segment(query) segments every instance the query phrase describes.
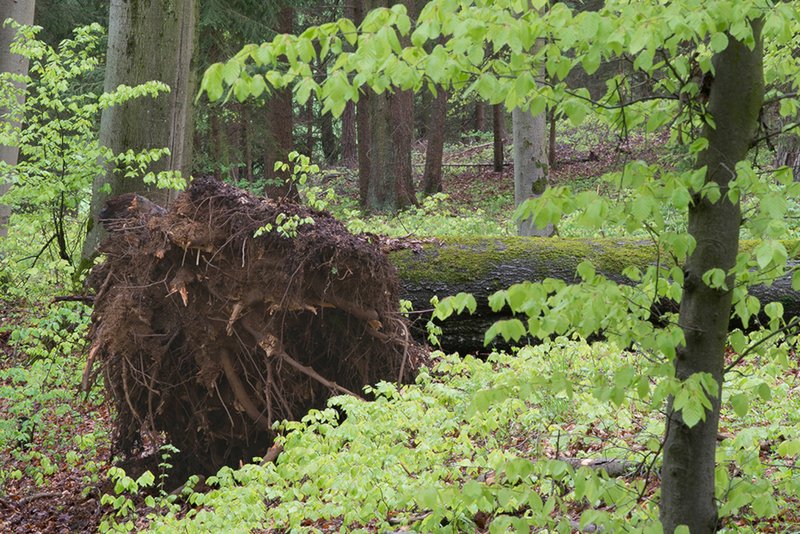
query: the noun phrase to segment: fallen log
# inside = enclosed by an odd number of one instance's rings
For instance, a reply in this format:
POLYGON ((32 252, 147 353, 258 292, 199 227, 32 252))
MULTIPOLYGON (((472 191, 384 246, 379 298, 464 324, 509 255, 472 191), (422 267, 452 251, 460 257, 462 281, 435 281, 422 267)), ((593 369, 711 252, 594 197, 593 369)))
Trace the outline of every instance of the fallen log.
MULTIPOLYGON (((401 296, 411 302, 415 310, 431 309, 430 300, 435 295, 443 297, 463 292, 474 294, 478 304, 476 312, 471 315, 465 313, 447 320, 442 326, 445 332, 440 339, 444 350, 463 354, 485 352, 484 333, 495 321, 513 317, 508 309, 495 314, 488 305, 489 296, 516 283, 554 278, 573 283, 578 282, 577 267, 584 259, 592 262, 598 274, 622 284, 633 284, 622 272, 627 266, 636 266, 643 270, 656 263, 657 251, 652 242, 643 240, 511 237, 449 237, 423 240, 389 240, 384 247, 392 264, 397 268, 401 281, 401 296)), ((800 293, 791 289, 791 276, 784 276, 770 286, 755 286, 749 291, 764 304, 774 301, 782 302, 786 319, 800 315, 800 293)), ((424 313, 417 316, 413 331, 420 340, 425 337, 425 326, 431 314, 424 313)), ((741 246, 743 250, 751 249, 759 242, 746 240, 741 246)), ((675 302, 661 302, 660 309, 676 309, 675 302)), ((503 347, 502 341, 497 341, 497 347, 503 347)))

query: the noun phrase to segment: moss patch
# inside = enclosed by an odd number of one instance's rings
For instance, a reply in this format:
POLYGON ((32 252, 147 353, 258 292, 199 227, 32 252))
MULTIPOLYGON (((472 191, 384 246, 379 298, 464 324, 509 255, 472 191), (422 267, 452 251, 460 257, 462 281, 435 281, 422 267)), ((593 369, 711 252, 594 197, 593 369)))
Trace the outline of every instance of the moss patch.
POLYGON ((529 238, 517 237, 442 237, 439 243, 423 245, 423 251, 401 250, 390 253, 390 261, 397 267, 401 279, 413 282, 435 281, 446 283, 454 283, 478 280, 486 277, 503 265, 520 260, 536 265, 543 271, 550 269, 562 272, 566 269, 574 270, 578 263, 587 259, 592 261, 598 271, 609 273, 621 273, 626 266, 633 265, 644 267, 655 261, 654 246, 644 241, 609 239, 529 238))

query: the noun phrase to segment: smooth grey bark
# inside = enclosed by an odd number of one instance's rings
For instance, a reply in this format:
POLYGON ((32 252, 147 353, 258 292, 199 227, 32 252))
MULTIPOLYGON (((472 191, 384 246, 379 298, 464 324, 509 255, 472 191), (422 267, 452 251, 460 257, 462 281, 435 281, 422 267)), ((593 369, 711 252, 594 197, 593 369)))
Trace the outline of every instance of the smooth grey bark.
MULTIPOLYGON (((23 25, 32 25, 34 20, 35 0, 0 0, 0 72, 21 75, 27 74, 28 68, 28 59, 10 52, 10 46, 16 34, 12 28, 3 26, 3 22, 10 18, 23 25)), ((17 146, 0 145, 0 160, 11 166, 17 165, 19 150, 17 146)), ((9 220, 11 213, 11 206, 0 203, 0 238, 7 236, 9 220)), ((0 198, 8 192, 10 184, 0 175, 0 198)), ((7 110, 0 108, 0 121, 4 122, 10 120, 6 116, 7 110)), ((24 103, 25 94, 20 89, 19 96, 20 104, 24 103)), ((14 121, 11 126, 15 128, 19 126, 19 121, 14 121)))
MULTIPOLYGON (((526 200, 540 196, 547 188, 548 158, 547 152, 548 142, 545 113, 540 113, 534 116, 528 111, 516 107, 512 112, 514 176, 515 194, 515 207, 519 205, 526 200)), ((518 234, 522 236, 551 236, 554 232, 553 224, 542 228, 537 228, 530 219, 518 222, 518 234)))
MULTIPOLYGON (((100 128, 100 142, 115 153, 165 147, 170 149, 171 155, 151 165, 151 171, 178 170, 187 178, 191 172, 193 129, 193 99, 196 92, 196 61, 198 6, 196 0, 112 0, 110 5, 108 48, 105 90, 111 91, 123 84, 131 86, 153 80, 161 81, 170 86, 171 92, 154 98, 141 98, 103 110, 100 128)), ((94 224, 108 196, 131 192, 145 193, 155 202, 165 205, 175 196, 175 192, 160 190, 139 180, 126 178, 111 166, 106 174, 96 177, 93 184, 90 224, 83 251, 84 258, 92 258, 104 232, 100 224, 94 224), (105 184, 110 185, 110 194, 103 191, 105 184)))
MULTIPOLYGON (((718 183, 723 197, 714 204, 703 198, 695 198, 689 209, 688 230, 698 244, 685 265, 685 280, 678 322, 685 335, 685 347, 679 347, 675 362, 677 378, 686 379, 696 373, 710 373, 722 389, 725 346, 728 332, 732 298, 731 290, 713 289, 702 282, 702 274, 713 268, 720 268, 727 272, 733 267, 738 253, 741 216, 739 203, 731 203, 726 194, 736 163, 745 158, 756 131, 764 90, 760 20, 753 23, 756 47, 752 50, 729 35, 729 47, 714 57, 715 77, 709 96, 708 108, 716 124, 716 128, 706 127, 703 134, 710 144, 698 158, 696 168, 707 167, 706 181, 718 183)), ((718 520, 714 489, 715 456, 720 404, 718 396, 711 399, 712 407, 705 420, 690 428, 684 423, 681 413, 675 411, 670 400, 667 409, 667 422, 662 471, 660 516, 665 533, 672 533, 678 525, 687 525, 693 534, 716 532, 718 520)), ((726 285, 733 288, 733 279, 729 278, 726 285)))

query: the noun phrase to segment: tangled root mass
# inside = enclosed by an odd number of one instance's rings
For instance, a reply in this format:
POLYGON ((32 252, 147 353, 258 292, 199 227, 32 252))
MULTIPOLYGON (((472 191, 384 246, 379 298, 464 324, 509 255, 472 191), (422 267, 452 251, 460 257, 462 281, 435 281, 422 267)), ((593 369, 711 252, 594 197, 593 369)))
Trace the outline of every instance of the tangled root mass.
POLYGON ((90 360, 100 360, 106 388, 116 410, 114 443, 117 451, 129 457, 138 453, 148 431, 162 436, 182 451, 188 468, 208 472, 264 453, 274 437, 271 424, 279 420, 300 418, 309 409, 322 407, 332 394, 358 394, 363 386, 381 380, 410 380, 420 351, 409 338, 407 323, 398 313, 399 286, 395 271, 376 244, 352 234, 328 214, 286 202, 267 201, 212 179, 197 179, 166 211, 136 194, 112 198, 100 217, 110 234, 100 248, 107 260, 94 268, 89 281, 96 291, 90 360), (313 223, 298 225, 296 237, 287 238, 272 230, 254 238, 256 230, 281 217, 312 217, 313 223))

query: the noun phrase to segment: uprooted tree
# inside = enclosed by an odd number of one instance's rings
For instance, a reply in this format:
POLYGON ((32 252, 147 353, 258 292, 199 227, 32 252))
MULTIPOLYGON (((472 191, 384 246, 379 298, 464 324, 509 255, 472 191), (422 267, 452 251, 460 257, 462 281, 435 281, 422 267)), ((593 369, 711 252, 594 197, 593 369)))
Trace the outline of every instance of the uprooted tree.
POLYGON ((106 387, 116 409, 114 446, 127 457, 139 452, 148 433, 161 434, 184 453, 184 466, 204 473, 264 453, 271 443, 273 422, 301 417, 310 409, 322 407, 332 394, 359 395, 363 386, 383 379, 405 381, 413 376, 420 352, 410 339, 407 324, 398 312, 399 286, 394 270, 377 246, 346 231, 343 225, 328 215, 293 204, 260 199, 211 179, 197 180, 166 210, 133 193, 111 199, 100 216, 110 234, 100 249, 107 259, 93 270, 90 282, 96 290, 89 369, 99 360, 106 387))

